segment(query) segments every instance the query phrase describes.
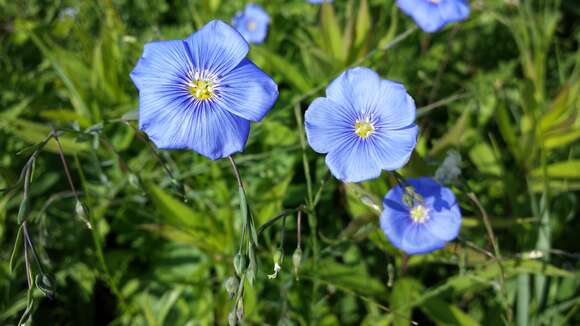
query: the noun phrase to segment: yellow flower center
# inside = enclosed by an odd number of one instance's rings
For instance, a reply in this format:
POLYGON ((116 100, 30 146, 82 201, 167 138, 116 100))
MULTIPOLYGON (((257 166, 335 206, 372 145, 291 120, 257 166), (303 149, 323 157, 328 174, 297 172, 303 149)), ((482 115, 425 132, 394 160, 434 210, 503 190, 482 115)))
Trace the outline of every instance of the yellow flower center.
POLYGON ((374 125, 371 122, 368 118, 361 120, 357 120, 355 124, 355 128, 354 132, 360 137, 364 139, 368 138, 370 136, 374 133, 375 129, 374 125))
POLYGON ((214 83, 210 81, 206 80, 197 79, 189 83, 189 91, 191 95, 200 100, 205 100, 211 98, 214 94, 214 83))
POLYGON ((254 31, 257 27, 257 26, 256 22, 252 21, 249 21, 247 24, 247 29, 250 31, 254 31))
POLYGON ((441 2, 443 0, 427 0, 430 2, 434 4, 437 4, 441 2))
POLYGON ((411 218, 415 223, 423 223, 427 220, 428 216, 428 209, 422 205, 418 205, 414 207, 413 207, 410 212, 411 218))

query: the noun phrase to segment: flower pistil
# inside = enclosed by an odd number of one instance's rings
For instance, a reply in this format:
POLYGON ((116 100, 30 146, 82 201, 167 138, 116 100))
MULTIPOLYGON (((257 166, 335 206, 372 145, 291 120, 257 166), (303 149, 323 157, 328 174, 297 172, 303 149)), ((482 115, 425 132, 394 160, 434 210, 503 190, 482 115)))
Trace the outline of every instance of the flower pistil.
POLYGON ((424 206, 420 204, 412 208, 410 212, 411 218, 415 223, 423 223, 427 220, 429 215, 428 213, 428 209, 424 206))
POLYGON ((370 136, 374 133, 375 129, 375 128, 373 124, 368 117, 364 119, 360 119, 356 120, 355 125, 354 132, 360 137, 364 139, 368 138, 370 136))
POLYGON ((199 100, 206 100, 214 96, 214 84, 212 81, 200 79, 196 80, 192 81, 188 84, 190 94, 199 100))

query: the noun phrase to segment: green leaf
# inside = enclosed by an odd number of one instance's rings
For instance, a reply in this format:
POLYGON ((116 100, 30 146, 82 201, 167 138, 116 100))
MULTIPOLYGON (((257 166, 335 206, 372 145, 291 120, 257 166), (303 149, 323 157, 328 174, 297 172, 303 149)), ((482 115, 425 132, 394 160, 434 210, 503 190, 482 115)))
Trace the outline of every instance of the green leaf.
MULTIPOLYGON (((547 176, 551 178, 576 179, 580 178, 580 160, 569 160, 571 161, 560 162, 551 164, 547 166, 547 176)), ((535 177, 542 178, 543 176, 543 168, 537 168, 532 171, 531 175, 535 177)))
POLYGON ((518 325, 528 325, 529 310, 530 296, 530 278, 528 274, 520 274, 517 278, 517 317, 518 325))
POLYGON ((142 230, 143 229, 167 239, 175 242, 192 246, 213 254, 218 254, 225 255, 228 246, 224 246, 224 242, 221 243, 215 239, 211 232, 203 231, 184 230, 170 225, 150 224, 143 224, 139 226, 142 230))
POLYGON ((565 85, 556 98, 553 103, 549 110, 544 114, 540 120, 539 125, 541 131, 545 131, 549 129, 558 122, 558 121, 564 114, 569 108, 569 104, 570 92, 571 88, 569 85, 565 85))
MULTIPOLYGON (((26 142, 32 144, 37 144, 42 142, 49 134, 53 130, 49 127, 38 123, 19 119, 10 121, 10 123, 4 123, 0 122, 0 129, 4 129, 10 132, 26 142)), ((59 139, 63 148, 65 155, 70 154, 75 154, 89 149, 89 143, 79 143, 72 137, 65 135, 60 135, 59 139)), ((54 153, 58 152, 58 147, 54 139, 50 139, 44 147, 44 149, 54 153)))
MULTIPOLYGON (((470 292, 480 291, 497 283, 500 276, 500 269, 496 262, 489 262, 479 269, 473 270, 465 274, 456 276, 449 278, 442 284, 432 288, 422 293, 421 297, 411 303, 410 306, 419 305, 430 299, 442 296, 458 296, 470 292)), ((578 272, 575 273, 567 271, 541 261, 531 260, 517 260, 516 259, 503 261, 502 263, 506 279, 512 278, 522 273, 537 274, 547 276, 566 277, 570 277, 574 278, 580 276, 578 272)))
POLYGON ((397 326, 409 325, 411 323, 412 307, 408 302, 413 302, 419 297, 422 286, 417 280, 409 278, 402 278, 396 281, 390 299, 390 306, 393 311, 394 325, 397 326))
POLYGON ((355 40, 354 44, 356 49, 359 49, 364 46, 370 34, 371 26, 372 17, 371 19, 368 5, 367 0, 361 0, 359 5, 357 19, 356 18, 355 36, 355 40))
POLYGON ((333 56, 336 59, 341 62, 345 62, 347 55, 342 43, 343 38, 341 34, 339 24, 334 12, 333 6, 328 2, 324 2, 321 9, 321 31, 325 41, 327 49, 333 56))
POLYGON ((22 238, 22 227, 21 225, 18 229, 12 252, 10 256, 9 263, 9 270, 11 274, 14 271, 15 263, 16 256, 20 253, 22 246, 21 242, 22 238))
MULTIPOLYGON (((70 56, 70 53, 63 50, 59 51, 55 44, 51 49, 35 34, 31 32, 30 37, 33 42, 48 60, 57 74, 63 82, 70 93, 70 99, 73 106, 79 115, 87 118, 91 117, 90 111, 80 91, 75 82, 73 82, 73 76, 65 69, 65 65, 69 65, 73 62, 78 62, 74 58, 70 56), (66 56, 67 56, 66 60, 62 60, 62 56, 66 56), (59 58, 58 54, 62 54, 59 58)), ((77 69, 76 74, 79 75, 83 75, 77 69)), ((86 68, 83 65, 82 68, 86 68)))
POLYGON ((214 219, 204 214, 196 212, 191 209, 183 203, 166 193, 163 189, 149 183, 147 187, 155 205, 159 211, 163 222, 170 225, 149 226, 145 226, 146 229, 157 233, 165 237, 179 242, 197 245, 203 248, 218 252, 224 252, 229 246, 223 244, 228 244, 222 226, 217 223, 214 219))
POLYGON ((426 315, 433 321, 440 325, 476 326, 480 324, 456 306, 439 299, 432 299, 425 302, 421 306, 421 308, 426 315))
POLYGON ((470 114, 470 110, 465 110, 462 114, 460 118, 456 121, 451 129, 442 137, 435 141, 429 155, 435 155, 445 149, 449 147, 461 144, 463 136, 466 130, 467 126, 468 119, 470 114))
POLYGON ((365 268, 364 264, 350 265, 340 264, 331 259, 327 259, 318 263, 322 268, 313 271, 311 266, 306 267, 303 274, 305 278, 314 278, 342 289, 355 294, 380 297, 385 295, 386 291, 385 286, 380 282, 370 276, 365 268))
POLYGON ((568 131, 561 133, 557 133, 555 134, 551 133, 545 136, 543 144, 547 149, 552 149, 565 146, 576 141, 580 138, 580 129, 573 129, 575 130, 568 131))
POLYGON ((511 121, 508 111, 507 105, 504 101, 500 101, 496 109, 496 120, 501 134, 504 140, 508 145, 510 150, 516 159, 520 161, 520 151, 521 145, 518 141, 515 131, 516 127, 511 121))
POLYGON ((48 120, 59 122, 78 122, 81 127, 85 128, 90 126, 90 120, 86 119, 85 117, 81 116, 76 112, 70 110, 61 109, 57 110, 44 110, 39 115, 48 120))
POLYGON ((291 84, 302 92, 307 92, 311 90, 313 86, 311 84, 305 77, 303 72, 293 64, 284 58, 262 47, 254 47, 252 51, 254 55, 258 56, 270 65, 272 69, 271 70, 281 74, 291 84))
POLYGON ((501 175, 501 166, 497 159, 493 150, 491 146, 485 142, 481 142, 475 146, 469 151, 469 155, 472 161, 477 167, 479 171, 483 173, 497 176, 501 175))

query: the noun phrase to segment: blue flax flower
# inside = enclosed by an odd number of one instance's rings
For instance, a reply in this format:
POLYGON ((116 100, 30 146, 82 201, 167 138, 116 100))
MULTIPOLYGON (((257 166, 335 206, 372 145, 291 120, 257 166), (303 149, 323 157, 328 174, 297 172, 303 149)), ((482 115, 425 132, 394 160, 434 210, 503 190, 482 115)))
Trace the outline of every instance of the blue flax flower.
POLYGON ((259 44, 265 40, 267 33, 270 19, 267 13, 259 5, 253 4, 248 4, 243 12, 238 12, 233 19, 233 25, 248 42, 259 44))
POLYGON ((345 71, 326 88, 326 97, 316 98, 305 113, 305 127, 309 144, 316 152, 327 153, 326 163, 335 178, 348 182, 358 182, 378 177, 382 170, 394 170, 403 166, 408 160, 416 144, 418 129, 415 124, 415 105, 413 100, 407 93, 403 85, 387 80, 383 80, 371 69, 358 67, 345 71))
POLYGON ((271 78, 246 58, 250 46, 237 31, 222 21, 212 21, 184 40, 176 40, 152 42, 145 45, 143 54, 131 74, 132 79, 139 91, 139 126, 160 149, 191 149, 211 159, 218 159, 243 150, 249 133, 250 121, 260 121, 271 108, 278 97, 277 85, 271 78))
POLYGON ((307 0, 310 2, 308 3, 317 4, 323 4, 325 2, 332 3, 332 0, 307 0))
POLYGON ((419 27, 426 32, 434 32, 440 29, 449 23, 454 22, 461 21, 467 18, 470 11, 468 3, 464 0, 397 0, 398 5, 404 13, 412 17, 419 27))
POLYGON ((408 183, 416 194, 411 208, 405 199, 406 195, 404 188, 399 185, 390 190, 386 195, 383 203, 384 207, 380 221, 381 226, 385 234, 394 246, 411 255, 428 253, 444 247, 445 243, 456 238, 459 232, 461 223, 461 213, 453 192, 448 188, 444 187, 431 178, 422 177, 417 179, 409 179, 408 183))

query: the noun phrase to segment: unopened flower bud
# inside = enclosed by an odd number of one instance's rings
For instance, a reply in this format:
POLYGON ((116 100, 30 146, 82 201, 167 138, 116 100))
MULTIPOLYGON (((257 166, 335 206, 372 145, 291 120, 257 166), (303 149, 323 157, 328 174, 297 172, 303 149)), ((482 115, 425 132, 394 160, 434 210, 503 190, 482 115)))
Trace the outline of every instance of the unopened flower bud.
POLYGON ((246 268, 246 261, 245 256, 244 256, 240 253, 238 253, 234 258, 234 267, 237 275, 241 277, 241 275, 245 272, 246 268))
POLYGON ((302 251, 301 248, 296 248, 296 249, 293 254, 292 257, 293 268, 296 279, 298 279, 298 275, 300 267, 302 255, 302 251))

